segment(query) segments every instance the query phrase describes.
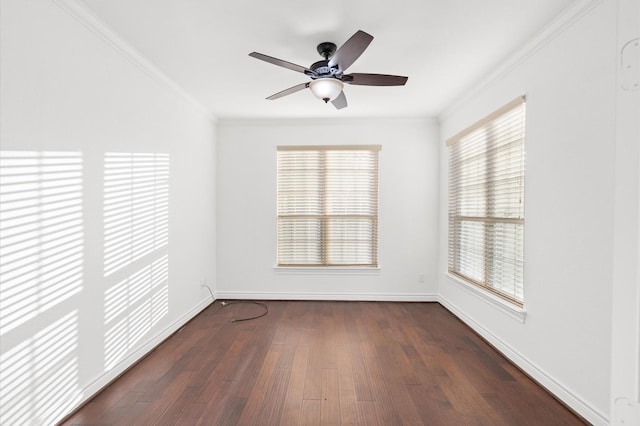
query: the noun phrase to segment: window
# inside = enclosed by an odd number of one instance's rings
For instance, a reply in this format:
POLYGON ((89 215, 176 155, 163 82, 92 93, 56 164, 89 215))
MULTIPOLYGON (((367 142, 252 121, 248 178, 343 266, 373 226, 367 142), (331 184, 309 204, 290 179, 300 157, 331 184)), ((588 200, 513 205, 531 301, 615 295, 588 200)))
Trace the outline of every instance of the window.
POLYGON ((278 181, 277 211, 278 215, 277 260, 278 266, 350 266, 377 267, 378 189, 378 154, 380 146, 278 146, 278 161, 277 165, 278 181))
POLYGON ((450 148, 449 171, 449 196, 448 269, 450 273, 522 306, 524 289, 523 283, 524 185, 525 100, 523 96, 515 100, 474 125, 446 141, 450 148))

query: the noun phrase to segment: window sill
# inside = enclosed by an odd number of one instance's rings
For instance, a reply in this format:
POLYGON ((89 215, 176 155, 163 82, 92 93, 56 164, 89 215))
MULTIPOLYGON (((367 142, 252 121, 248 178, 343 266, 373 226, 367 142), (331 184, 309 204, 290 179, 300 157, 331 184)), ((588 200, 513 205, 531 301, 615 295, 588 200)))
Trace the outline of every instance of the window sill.
POLYGON ((378 275, 381 271, 380 267, 340 267, 336 266, 328 267, 288 267, 274 266, 274 270, 276 274, 293 275, 378 275))
POLYGON ((493 294, 448 273, 444 273, 448 282, 453 284, 466 291, 475 297, 494 307, 512 318, 524 324, 527 313, 526 309, 515 305, 493 294))

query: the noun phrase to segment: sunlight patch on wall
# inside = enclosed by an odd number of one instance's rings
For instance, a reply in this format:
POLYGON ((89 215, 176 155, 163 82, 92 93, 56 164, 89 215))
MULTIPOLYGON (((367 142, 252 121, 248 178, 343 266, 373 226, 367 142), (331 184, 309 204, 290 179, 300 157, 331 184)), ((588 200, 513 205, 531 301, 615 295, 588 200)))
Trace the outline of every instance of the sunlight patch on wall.
POLYGON ((109 284, 105 292, 105 368, 110 369, 116 366, 168 312, 168 258, 169 154, 147 153, 105 153, 104 221, 104 274, 109 284))
POLYGON ((52 424, 80 402, 82 396, 79 381, 77 348, 78 340, 78 321, 77 310, 66 315, 0 356, 0 380, 2 384, 0 388, 0 424, 5 425, 40 424, 52 424))
POLYGON ((169 170, 169 154, 139 153, 106 153, 105 158, 104 219, 105 232, 104 255, 104 274, 107 276, 139 259, 168 244, 169 170))
POLYGON ((0 277, 0 335, 4 334, 80 291, 83 278, 82 159, 81 153, 67 152, 0 151, 0 277))
POLYGON ((105 292, 105 321, 107 328, 105 343, 105 368, 112 369, 144 335, 164 316, 168 313, 168 256, 164 255, 134 274, 111 287, 105 292))

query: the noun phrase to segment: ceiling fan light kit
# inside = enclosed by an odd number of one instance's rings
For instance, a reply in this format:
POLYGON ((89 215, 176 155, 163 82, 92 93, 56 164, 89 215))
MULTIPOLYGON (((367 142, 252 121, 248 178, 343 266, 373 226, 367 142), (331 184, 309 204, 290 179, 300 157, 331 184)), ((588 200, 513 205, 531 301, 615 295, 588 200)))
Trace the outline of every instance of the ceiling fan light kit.
POLYGON ((310 82, 302 83, 279 92, 265 99, 272 100, 309 88, 314 96, 322 100, 326 103, 330 101, 338 110, 347 106, 347 101, 343 89, 345 84, 372 86, 398 86, 406 84, 408 77, 392 75, 359 73, 345 74, 346 69, 354 63, 373 40, 372 36, 363 31, 359 30, 338 49, 334 43, 328 42, 320 43, 317 47, 317 51, 324 59, 313 64, 308 68, 252 51, 249 56, 286 68, 302 73, 311 78, 310 82))
POLYGON ((339 96, 343 89, 344 84, 339 80, 335 78, 329 77, 321 78, 313 80, 309 84, 309 88, 314 96, 322 100, 326 103, 334 100, 339 96))

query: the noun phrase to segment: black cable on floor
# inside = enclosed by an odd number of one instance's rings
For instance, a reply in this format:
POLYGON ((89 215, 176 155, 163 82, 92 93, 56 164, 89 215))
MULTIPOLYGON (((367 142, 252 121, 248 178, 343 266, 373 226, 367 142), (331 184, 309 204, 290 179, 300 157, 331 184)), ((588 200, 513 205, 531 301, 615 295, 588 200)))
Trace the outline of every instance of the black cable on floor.
POLYGON ((265 303, 254 301, 236 301, 228 302, 222 301, 221 304, 223 307, 228 305, 235 304, 245 303, 248 304, 255 304, 263 307, 265 310, 264 312, 256 316, 238 319, 232 319, 231 322, 236 322, 247 321, 257 319, 263 317, 268 314, 268 307, 265 303))
POLYGON ((211 289, 208 285, 204 284, 201 285, 205 287, 206 287, 210 293, 213 301, 215 302, 215 298, 211 289))

